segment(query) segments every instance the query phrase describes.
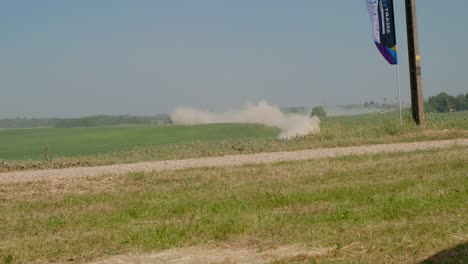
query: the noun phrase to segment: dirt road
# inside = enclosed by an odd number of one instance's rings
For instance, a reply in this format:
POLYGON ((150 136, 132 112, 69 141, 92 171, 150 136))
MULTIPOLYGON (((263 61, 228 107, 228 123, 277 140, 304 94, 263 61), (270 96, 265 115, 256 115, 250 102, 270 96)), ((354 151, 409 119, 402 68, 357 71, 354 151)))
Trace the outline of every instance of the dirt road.
POLYGON ((300 160, 306 160, 353 155, 358 155, 384 153, 405 152, 420 150, 425 150, 454 147, 455 146, 468 147, 468 139, 454 139, 456 140, 431 141, 408 143, 384 144, 365 146, 344 147, 283 152, 263 153, 239 155, 231 155, 220 157, 215 157, 191 159, 148 162, 144 162, 129 164, 122 164, 92 167, 80 167, 60 169, 43 170, 0 173, 0 184, 61 179, 75 177, 91 177, 106 174, 125 174, 133 172, 144 172, 170 170, 178 170, 190 168, 232 166, 251 164, 272 163, 276 162, 300 160))

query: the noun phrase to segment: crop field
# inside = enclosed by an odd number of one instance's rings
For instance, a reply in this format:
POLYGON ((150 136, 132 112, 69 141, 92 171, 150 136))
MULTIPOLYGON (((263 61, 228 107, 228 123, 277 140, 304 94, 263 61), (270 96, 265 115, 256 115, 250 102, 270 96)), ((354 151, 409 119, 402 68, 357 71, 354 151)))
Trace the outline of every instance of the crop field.
POLYGON ((80 128, 47 128, 0 130, 0 171, 87 166, 146 161, 219 156, 231 154, 285 151, 325 147, 361 145, 443 139, 468 138, 468 112, 463 112, 427 115, 427 129, 421 130, 412 124, 409 113, 405 113, 404 126, 400 128, 397 112, 384 113, 386 114, 375 113, 352 116, 322 117, 320 134, 287 141, 276 139, 278 129, 261 125, 239 124, 223 124, 184 126, 123 126, 80 128))
POLYGON ((0 246, 0 260, 10 259, 11 263, 87 261, 119 254, 138 253, 144 254, 171 248, 210 245, 214 247, 226 245, 246 245, 259 251, 272 245, 300 245, 307 248, 333 248, 334 250, 319 258, 299 258, 293 263, 415 263, 426 259, 443 250, 458 249, 450 251, 441 259, 466 263, 468 259, 468 158, 466 148, 460 148, 402 153, 354 156, 307 161, 233 167, 190 169, 170 172, 136 173, 125 175, 105 175, 93 178, 1 185, 0 246))
POLYGON ((45 128, 0 130, 0 159, 11 160, 22 160, 26 159, 39 160, 44 158, 44 151, 47 145, 51 156, 60 156, 69 157, 89 155, 111 152, 127 151, 137 147, 147 147, 174 144, 182 144, 197 141, 206 141, 227 140, 237 138, 245 139, 252 138, 267 138, 274 137, 277 133, 277 129, 258 125, 230 124, 217 124, 213 125, 181 126, 118 126, 71 128, 45 128))

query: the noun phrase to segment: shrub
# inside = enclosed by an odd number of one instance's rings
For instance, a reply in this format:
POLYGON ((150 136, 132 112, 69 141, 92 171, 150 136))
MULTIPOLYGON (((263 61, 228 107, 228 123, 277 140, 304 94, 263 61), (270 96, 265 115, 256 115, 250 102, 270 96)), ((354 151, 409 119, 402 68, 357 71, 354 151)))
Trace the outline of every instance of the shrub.
POLYGON ((325 117, 327 116, 326 112, 322 106, 317 106, 313 108, 311 112, 311 117, 314 116, 321 117, 325 117))

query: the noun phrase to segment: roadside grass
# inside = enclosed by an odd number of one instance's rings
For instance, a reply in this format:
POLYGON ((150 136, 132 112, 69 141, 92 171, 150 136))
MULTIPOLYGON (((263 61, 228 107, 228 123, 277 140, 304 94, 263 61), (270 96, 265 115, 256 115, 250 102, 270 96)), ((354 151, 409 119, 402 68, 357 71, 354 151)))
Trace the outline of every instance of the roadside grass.
MULTIPOLYGON (((170 248, 219 243, 247 243, 261 248, 265 243, 286 244, 300 244, 307 247, 337 247, 335 254, 315 259, 303 259, 308 263, 321 262, 412 263, 424 260, 438 252, 468 242, 468 161, 467 148, 460 147, 451 149, 375 155, 351 156, 329 159, 236 167, 206 168, 150 173, 135 173, 123 176, 110 175, 94 178, 59 180, 55 181, 0 185, 0 223, 0 261, 10 258, 15 262, 83 262, 102 257, 120 254, 152 252, 170 248)), ((468 255, 460 263, 468 261, 468 255)))
POLYGON ((420 129, 412 123, 409 113, 405 112, 403 129, 400 126, 397 112, 375 113, 353 116, 327 117, 321 120, 321 133, 286 141, 276 139, 277 129, 258 125, 236 124, 224 124, 189 126, 115 127, 60 129, 38 129, 8 130, 0 131, 0 172, 5 171, 103 165, 144 161, 179 159, 265 152, 288 151, 326 147, 348 146, 444 139, 468 138, 468 112, 462 112, 427 115, 427 129, 420 129))

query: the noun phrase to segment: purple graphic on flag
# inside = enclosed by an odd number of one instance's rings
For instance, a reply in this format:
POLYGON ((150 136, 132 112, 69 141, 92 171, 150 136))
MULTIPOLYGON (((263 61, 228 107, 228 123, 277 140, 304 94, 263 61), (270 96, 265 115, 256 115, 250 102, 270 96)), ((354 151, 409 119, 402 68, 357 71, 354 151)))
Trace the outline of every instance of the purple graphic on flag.
POLYGON ((397 47, 395 30, 394 15, 393 0, 366 0, 367 5, 372 24, 373 33, 374 41, 378 49, 383 56, 389 63, 393 65, 398 64, 397 47))

